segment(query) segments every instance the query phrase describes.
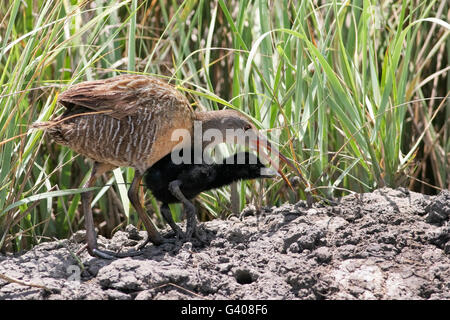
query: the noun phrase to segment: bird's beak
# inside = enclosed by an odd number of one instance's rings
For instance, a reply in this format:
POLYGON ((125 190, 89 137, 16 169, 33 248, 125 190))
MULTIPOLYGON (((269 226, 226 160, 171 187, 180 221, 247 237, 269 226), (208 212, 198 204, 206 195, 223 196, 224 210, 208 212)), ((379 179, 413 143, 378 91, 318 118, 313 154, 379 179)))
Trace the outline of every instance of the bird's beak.
POLYGON ((250 139, 250 143, 252 146, 257 148, 258 154, 260 154, 276 169, 279 174, 290 188, 294 191, 293 187, 287 178, 283 173, 280 167, 277 163, 275 163, 272 159, 262 148, 263 147, 273 154, 276 154, 281 161, 285 163, 290 167, 298 174, 298 168, 296 168, 292 162, 288 160, 285 156, 281 154, 277 148, 270 144, 270 143, 263 135, 256 134, 255 139, 250 139))

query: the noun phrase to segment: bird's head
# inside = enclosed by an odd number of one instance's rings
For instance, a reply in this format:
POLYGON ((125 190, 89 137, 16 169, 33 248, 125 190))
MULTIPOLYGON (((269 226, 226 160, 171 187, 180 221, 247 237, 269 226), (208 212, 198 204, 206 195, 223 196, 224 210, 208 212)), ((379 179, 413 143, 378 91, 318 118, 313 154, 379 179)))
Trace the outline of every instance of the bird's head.
POLYGON ((231 166, 231 168, 234 172, 233 174, 243 179, 249 179, 266 178, 270 177, 279 176, 279 174, 274 170, 272 168, 266 167, 256 155, 249 152, 239 152, 225 159, 226 166, 231 166))
POLYGON ((201 122, 202 128, 202 144, 203 148, 209 148, 220 143, 240 144, 257 150, 259 155, 263 157, 274 167, 275 167, 286 183, 292 188, 291 184, 282 172, 280 167, 275 163, 269 155, 271 153, 277 156, 280 160, 288 165, 297 173, 299 173, 298 169, 272 145, 265 137, 260 134, 255 126, 252 122, 249 117, 238 111, 237 110, 224 110, 204 112, 196 112, 196 120, 201 122))
POLYGON ((227 109, 225 110, 212 111, 202 112, 196 112, 196 119, 202 122, 202 129, 204 133, 208 130, 218 130, 224 134, 225 134, 227 129, 230 130, 240 130, 244 131, 251 130, 256 130, 256 128, 251 121, 249 117, 240 112, 236 110, 227 109))

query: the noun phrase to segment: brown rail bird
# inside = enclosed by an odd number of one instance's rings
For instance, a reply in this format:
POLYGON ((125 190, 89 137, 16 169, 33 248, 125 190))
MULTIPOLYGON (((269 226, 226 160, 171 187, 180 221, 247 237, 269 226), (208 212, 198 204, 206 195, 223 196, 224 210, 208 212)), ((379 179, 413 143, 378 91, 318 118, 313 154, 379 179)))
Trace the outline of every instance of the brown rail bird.
MULTIPOLYGON (((128 192, 129 199, 147 230, 148 240, 155 244, 161 244, 164 240, 145 211, 139 195, 141 181, 146 170, 174 149, 184 144, 196 145, 198 136, 193 134, 195 121, 201 124, 202 135, 208 129, 218 129, 225 138, 227 129, 237 129, 254 132, 253 139, 250 143, 254 145, 266 145, 269 150, 274 149, 263 137, 257 134, 255 127, 247 117, 235 110, 225 110, 202 112, 194 112, 185 96, 179 92, 172 86, 156 78, 142 75, 121 75, 109 79, 83 82, 72 86, 58 97, 58 101, 67 109, 61 116, 51 121, 35 124, 34 127, 44 129, 57 143, 67 146, 77 152, 94 160, 93 168, 89 179, 83 187, 88 188, 93 186, 97 178, 104 173, 118 167, 126 166, 135 168, 135 175, 128 192), (183 129, 176 140, 172 135, 176 129, 183 129)), ((135 255, 140 252, 117 253, 98 249, 91 207, 93 192, 88 190, 82 194, 82 209, 84 214, 88 251, 91 255, 107 258, 135 255)), ((295 168, 286 158, 279 154, 280 159, 295 168)), ((200 144, 203 148, 206 143, 202 140, 200 144)), ((176 186, 174 192, 179 191, 176 186)))

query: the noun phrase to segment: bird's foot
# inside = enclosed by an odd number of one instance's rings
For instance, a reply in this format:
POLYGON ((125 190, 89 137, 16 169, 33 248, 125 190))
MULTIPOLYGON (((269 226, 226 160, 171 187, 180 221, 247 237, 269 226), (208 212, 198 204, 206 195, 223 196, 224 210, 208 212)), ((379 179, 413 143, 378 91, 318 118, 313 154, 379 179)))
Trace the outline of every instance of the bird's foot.
POLYGON ((140 243, 135 246, 134 249, 137 251, 142 252, 143 248, 150 242, 150 240, 148 236, 148 234, 145 239, 140 243))
POLYGON ((177 240, 184 240, 186 237, 186 235, 179 226, 174 223, 170 225, 175 234, 176 241, 177 240))
POLYGON ((163 204, 160 208, 160 211, 165 221, 168 223, 172 230, 175 234, 177 240, 181 240, 185 238, 185 235, 180 227, 175 223, 173 219, 172 214, 167 204, 163 204))
MULTIPOLYGON (((152 242, 148 236, 147 234, 146 237, 141 243, 140 243, 134 247, 134 250, 142 252, 142 251, 146 245, 150 242, 152 242)), ((161 237, 161 239, 158 244, 159 245, 161 245, 167 243, 173 243, 177 240, 168 238, 161 237)), ((178 239, 178 235, 177 233, 177 237, 178 239)))
POLYGON ((188 219, 186 227, 186 234, 184 240, 187 241, 191 241, 192 238, 194 238, 200 242, 202 244, 203 244, 207 243, 206 232, 206 231, 203 225, 198 226, 197 220, 195 218, 190 221, 188 219))

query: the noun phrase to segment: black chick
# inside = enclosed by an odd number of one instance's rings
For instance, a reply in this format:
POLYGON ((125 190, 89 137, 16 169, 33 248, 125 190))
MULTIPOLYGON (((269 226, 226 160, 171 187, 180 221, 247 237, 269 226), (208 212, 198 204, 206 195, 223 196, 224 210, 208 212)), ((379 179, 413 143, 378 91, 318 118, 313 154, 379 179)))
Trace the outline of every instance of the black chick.
POLYGON ((275 175, 275 171, 266 168, 256 156, 248 152, 239 152, 225 159, 222 164, 213 163, 209 164, 204 163, 198 164, 176 164, 172 161, 171 154, 169 154, 160 160, 145 172, 145 184, 152 192, 156 199, 162 202, 161 209, 161 213, 166 221, 176 233, 178 237, 184 237, 189 240, 196 229, 197 222, 196 217, 195 207, 189 199, 193 199, 201 192, 221 187, 230 184, 235 181, 268 177, 275 175), (183 233, 173 220, 168 204, 183 202, 187 217, 186 234, 185 237, 183 233))

